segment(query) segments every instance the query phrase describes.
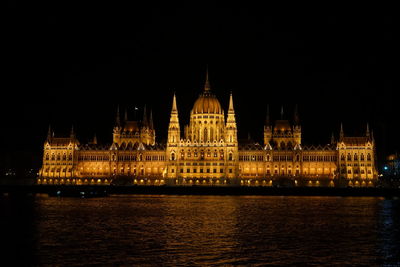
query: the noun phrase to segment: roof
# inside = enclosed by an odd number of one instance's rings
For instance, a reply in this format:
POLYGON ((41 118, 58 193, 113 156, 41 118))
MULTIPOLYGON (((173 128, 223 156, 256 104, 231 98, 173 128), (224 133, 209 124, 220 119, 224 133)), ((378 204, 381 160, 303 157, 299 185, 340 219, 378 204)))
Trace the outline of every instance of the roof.
POLYGON ((344 137, 340 140, 347 145, 351 146, 355 146, 364 145, 371 140, 370 139, 369 137, 344 137))

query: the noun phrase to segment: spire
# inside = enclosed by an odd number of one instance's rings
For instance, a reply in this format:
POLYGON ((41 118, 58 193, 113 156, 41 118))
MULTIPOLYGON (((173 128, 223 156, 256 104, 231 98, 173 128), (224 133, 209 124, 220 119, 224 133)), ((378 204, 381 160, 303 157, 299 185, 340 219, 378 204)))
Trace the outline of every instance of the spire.
POLYGON ((367 122, 366 133, 366 137, 370 137, 370 134, 369 125, 367 122))
POLYGON ((210 88, 209 79, 208 71, 208 67, 207 65, 206 75, 206 79, 204 89, 205 92, 207 92, 211 90, 210 88))
POLYGON ((269 108, 269 104, 267 104, 267 108, 266 119, 265 123, 268 127, 270 124, 270 117, 269 108))
POLYGON ((344 137, 343 124, 344 123, 341 123, 340 132, 340 139, 342 139, 344 137))
POLYGON ((51 135, 51 127, 49 123, 49 126, 47 136, 47 140, 50 140, 52 136, 51 135))
POLYGON ((298 106, 296 103, 294 113, 294 121, 295 125, 299 125, 300 122, 299 117, 298 110, 298 106))
POLYGON ((334 134, 332 131, 331 140, 331 144, 334 144, 335 142, 334 134))
POLYGON ((153 119, 152 110, 150 110, 150 114, 149 125, 150 129, 154 129, 153 119))
POLYGON ((234 113, 233 99, 232 92, 230 94, 229 104, 228 113, 234 113))
POLYGON ((120 126, 120 118, 119 105, 117 107, 116 121, 116 125, 119 126, 120 126))
POLYGON ((283 120, 283 113, 284 115, 283 104, 281 107, 281 120, 283 120))
POLYGON ((93 140, 93 144, 97 144, 97 136, 95 132, 93 140))
POLYGON ((173 100, 172 111, 170 112, 177 112, 176 97, 176 96, 174 92, 173 100))
POLYGON ((147 114, 147 110, 146 105, 145 103, 143 113, 143 118, 142 122, 144 126, 148 126, 147 114))
POLYGON ((125 107, 124 121, 128 121, 128 115, 127 110, 125 107))
POLYGON ((72 124, 70 135, 70 138, 75 138, 74 128, 72 124))
POLYGON ((371 134, 371 140, 374 141, 375 141, 374 137, 374 133, 372 129, 371 134))

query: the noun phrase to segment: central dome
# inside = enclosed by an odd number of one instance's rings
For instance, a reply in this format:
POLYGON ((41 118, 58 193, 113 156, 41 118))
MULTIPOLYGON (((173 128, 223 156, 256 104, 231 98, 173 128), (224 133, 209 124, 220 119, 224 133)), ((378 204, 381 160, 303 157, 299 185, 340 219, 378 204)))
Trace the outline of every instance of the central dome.
POLYGON ((211 93, 211 91, 208 78, 208 71, 207 73, 204 91, 195 102, 192 110, 193 114, 207 113, 208 114, 223 114, 223 111, 221 107, 220 103, 214 94, 211 93))

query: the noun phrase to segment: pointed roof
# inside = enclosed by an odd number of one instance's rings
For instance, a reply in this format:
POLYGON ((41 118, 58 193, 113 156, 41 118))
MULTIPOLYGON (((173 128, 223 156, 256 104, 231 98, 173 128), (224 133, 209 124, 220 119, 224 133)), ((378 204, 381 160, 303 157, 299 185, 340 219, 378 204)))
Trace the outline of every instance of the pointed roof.
POLYGON ((284 111, 283 106, 282 104, 281 109, 281 120, 283 120, 284 111))
POLYGON ((343 124, 341 121, 340 132, 340 138, 343 138, 344 137, 343 124))
POLYGON ((366 136, 369 137, 370 137, 370 134, 369 125, 367 122, 366 131, 366 136))
POLYGON ((75 138, 74 128, 72 124, 70 135, 71 138, 75 138))
POLYGON ((228 113, 230 112, 234 113, 233 98, 232 91, 230 94, 229 104, 228 113))
POLYGON ((97 136, 95 132, 93 140, 93 144, 97 144, 97 136))
POLYGON ((148 126, 147 114, 146 103, 144 106, 143 115, 143 119, 142 121, 144 126, 148 126))
POLYGON ((267 104, 267 108, 266 119, 265 123, 266 125, 270 125, 270 115, 269 108, 269 104, 267 104))
POLYGON ((119 126, 120 124, 120 118, 119 105, 117 106, 116 121, 116 125, 119 126))
POLYGON ((154 129, 153 119, 152 110, 150 110, 150 114, 149 125, 150 129, 154 129))
POLYGON ((294 121, 295 125, 299 125, 300 122, 299 117, 298 109, 298 105, 296 103, 294 111, 294 121))
POLYGON ((174 91, 173 99, 172 112, 177 112, 176 96, 175 92, 174 91))
POLYGON ((125 107, 124 121, 128 121, 128 113, 126 108, 125 107))
POLYGON ((51 126, 49 123, 48 133, 47 134, 47 138, 48 140, 51 139, 51 126))
POLYGON ((207 92, 211 90, 209 82, 208 66, 207 65, 206 75, 206 79, 204 89, 205 92, 207 92))

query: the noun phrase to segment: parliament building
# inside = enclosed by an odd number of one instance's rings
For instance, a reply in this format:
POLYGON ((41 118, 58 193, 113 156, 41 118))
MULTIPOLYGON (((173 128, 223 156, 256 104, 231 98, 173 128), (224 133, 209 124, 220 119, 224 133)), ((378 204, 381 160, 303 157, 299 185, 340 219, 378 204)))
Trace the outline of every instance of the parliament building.
POLYGON ((364 136, 353 137, 345 136, 342 126, 338 140, 332 137, 330 144, 322 146, 307 146, 302 144, 302 129, 296 107, 292 121, 283 119, 272 121, 267 113, 264 129, 264 137, 263 144, 252 142, 238 143, 233 95, 229 95, 229 106, 226 114, 216 96, 212 93, 207 75, 203 91, 195 102, 190 114, 190 123, 181 128, 179 121, 178 107, 175 95, 173 97, 167 140, 165 144, 157 143, 152 114, 144 110, 143 120, 129 120, 126 112, 122 121, 118 109, 113 133, 113 142, 109 145, 98 144, 95 137, 89 144, 81 144, 76 137, 73 129, 67 138, 56 137, 50 130, 44 144, 43 163, 37 179, 37 184, 96 185, 106 185, 114 183, 120 179, 129 180, 132 185, 156 185, 185 186, 201 185, 214 186, 346 186, 362 187, 375 186, 378 178, 375 160, 375 145, 374 138, 367 125, 364 136))

